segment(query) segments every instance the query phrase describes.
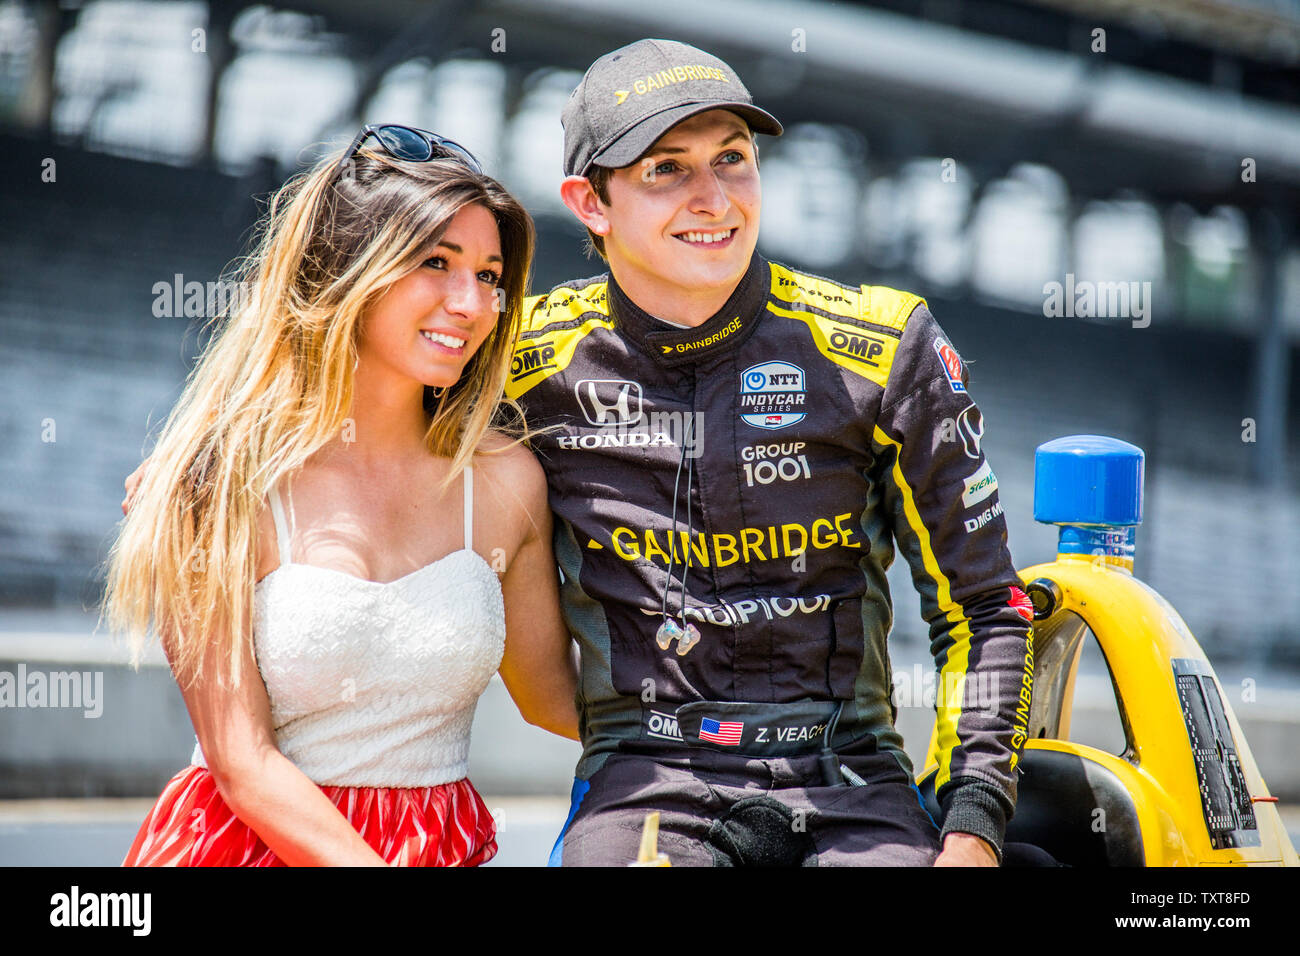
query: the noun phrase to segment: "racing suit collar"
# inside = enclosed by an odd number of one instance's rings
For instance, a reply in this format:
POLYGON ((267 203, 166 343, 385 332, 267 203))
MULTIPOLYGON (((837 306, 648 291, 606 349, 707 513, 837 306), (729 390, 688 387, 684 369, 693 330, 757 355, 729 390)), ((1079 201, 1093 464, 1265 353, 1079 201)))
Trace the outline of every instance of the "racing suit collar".
POLYGON ((639 345, 663 366, 675 366, 695 362, 729 350, 744 341, 758 324, 769 289, 770 264, 755 251, 746 272, 723 307, 700 326, 683 329, 671 328, 636 305, 618 285, 611 272, 608 285, 612 313, 621 332, 639 345))

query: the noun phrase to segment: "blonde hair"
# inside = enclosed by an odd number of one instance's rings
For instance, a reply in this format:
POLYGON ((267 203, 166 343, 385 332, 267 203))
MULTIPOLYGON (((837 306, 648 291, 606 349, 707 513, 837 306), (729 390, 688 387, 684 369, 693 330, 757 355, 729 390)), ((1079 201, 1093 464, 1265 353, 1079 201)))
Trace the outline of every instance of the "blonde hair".
POLYGON ((433 455, 452 459, 444 489, 469 461, 491 427, 522 435, 522 412, 502 396, 514 343, 521 327, 523 299, 535 240, 531 217, 499 183, 453 160, 407 163, 377 150, 360 150, 340 175, 339 154, 294 177, 276 192, 256 234, 254 252, 236 268, 237 288, 251 290, 213 323, 220 326, 190 376, 160 435, 133 504, 111 551, 101 618, 114 633, 128 634, 137 666, 152 624, 182 685, 199 678, 204 652, 217 643, 234 685, 240 681, 241 648, 253 646, 248 632, 257 560, 257 523, 266 493, 344 429, 353 401, 358 332, 363 315, 392 284, 425 261, 453 217, 471 203, 488 208, 498 224, 503 259, 499 321, 455 383, 439 395, 425 387, 426 445, 433 455))

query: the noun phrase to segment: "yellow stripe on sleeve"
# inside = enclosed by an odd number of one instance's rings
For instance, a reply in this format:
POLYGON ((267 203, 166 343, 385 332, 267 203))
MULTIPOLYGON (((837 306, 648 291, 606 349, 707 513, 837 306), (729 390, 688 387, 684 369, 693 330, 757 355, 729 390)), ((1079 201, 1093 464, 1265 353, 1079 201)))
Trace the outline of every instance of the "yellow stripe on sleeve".
POLYGON ((953 625, 951 635, 953 640, 940 673, 936 699, 937 709, 936 729, 938 756, 938 769, 934 783, 936 792, 951 778, 951 755, 960 742, 957 732, 958 721, 961 714, 972 634, 969 620, 961 606, 952 600, 950 583, 940 568, 926 528, 916 506, 914 493, 904 475, 901 466, 902 446, 876 425, 874 429, 875 438, 880 444, 894 447, 896 451, 893 474, 902 496, 905 515, 919 542, 925 569, 935 583, 937 600, 940 610, 953 625))

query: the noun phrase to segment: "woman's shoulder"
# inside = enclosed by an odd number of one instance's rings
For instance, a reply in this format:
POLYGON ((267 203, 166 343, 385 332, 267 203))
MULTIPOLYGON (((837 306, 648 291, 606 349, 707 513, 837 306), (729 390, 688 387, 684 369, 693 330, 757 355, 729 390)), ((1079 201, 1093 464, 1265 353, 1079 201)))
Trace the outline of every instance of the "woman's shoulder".
POLYGON ((528 485, 545 484, 545 474, 537 458, 527 446, 498 431, 488 431, 479 444, 474 460, 474 468, 491 472, 494 477, 518 481, 528 485))
POLYGON ((481 441, 474 459, 476 486, 479 474, 483 476, 484 484, 494 489, 502 504, 508 506, 512 502, 516 502, 529 512, 547 505, 547 486, 545 473, 534 453, 523 444, 500 432, 490 431, 481 441))

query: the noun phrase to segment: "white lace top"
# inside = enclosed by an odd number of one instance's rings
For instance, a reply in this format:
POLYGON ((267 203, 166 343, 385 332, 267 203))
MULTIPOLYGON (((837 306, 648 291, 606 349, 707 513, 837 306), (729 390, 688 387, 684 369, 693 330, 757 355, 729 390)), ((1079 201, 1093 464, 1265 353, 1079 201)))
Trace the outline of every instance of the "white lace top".
MULTIPOLYGON (((465 778, 475 704, 502 660, 505 637, 504 603, 498 577, 472 546, 472 469, 464 469, 465 547, 391 582, 373 582, 333 569, 291 562, 289 531, 277 488, 270 495, 281 565, 255 585, 253 629, 257 663, 268 693, 278 746, 282 753, 318 785, 373 787, 427 787, 465 778)), ((191 762, 206 767, 197 739, 191 762)))

